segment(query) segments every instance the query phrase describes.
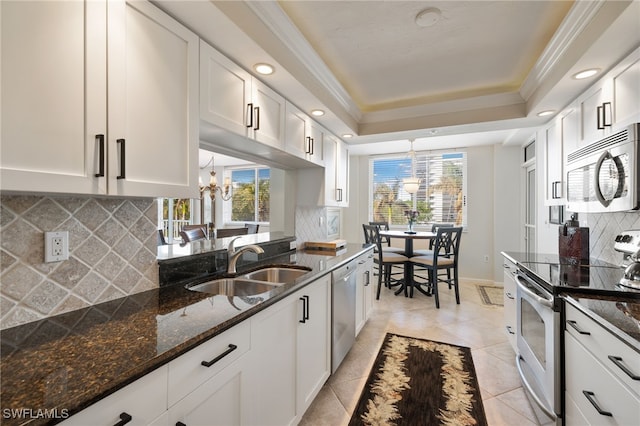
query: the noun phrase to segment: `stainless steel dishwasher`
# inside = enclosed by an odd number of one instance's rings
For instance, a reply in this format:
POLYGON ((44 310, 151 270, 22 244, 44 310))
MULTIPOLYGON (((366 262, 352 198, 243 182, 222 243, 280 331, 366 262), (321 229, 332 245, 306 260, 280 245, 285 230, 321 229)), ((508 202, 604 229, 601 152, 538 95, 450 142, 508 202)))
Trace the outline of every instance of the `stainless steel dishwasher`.
POLYGON ((355 316, 356 292, 356 281, 357 277, 356 272, 357 262, 352 261, 346 265, 337 269, 332 272, 332 373, 335 372, 351 348, 355 340, 356 321, 355 316))

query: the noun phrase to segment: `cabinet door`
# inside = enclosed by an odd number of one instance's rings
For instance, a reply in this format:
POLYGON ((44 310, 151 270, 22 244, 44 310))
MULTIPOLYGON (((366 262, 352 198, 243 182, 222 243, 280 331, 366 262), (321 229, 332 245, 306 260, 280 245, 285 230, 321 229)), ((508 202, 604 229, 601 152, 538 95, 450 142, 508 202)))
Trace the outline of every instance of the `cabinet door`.
POLYGON ((289 102, 286 102, 286 120, 285 127, 286 131, 285 144, 286 151, 300 158, 306 158, 310 149, 310 141, 311 135, 308 134, 308 128, 309 117, 289 102))
POLYGON ((365 265, 364 272, 365 276, 364 293, 364 313, 365 321, 369 319, 373 310, 374 306, 374 287, 373 283, 374 269, 374 262, 373 258, 374 256, 373 251, 367 255, 367 259, 365 265))
POLYGON ((84 426, 89 425, 102 426, 100 425, 111 426, 115 424, 124 424, 119 422, 128 416, 132 417, 127 425, 148 425, 167 410, 167 367, 163 366, 155 370, 85 409, 67 419, 60 424, 67 426, 84 426))
POLYGON ((250 394, 248 402, 251 412, 247 423, 252 424, 281 426, 293 423, 296 417, 296 361, 295 357, 296 347, 296 330, 298 306, 298 298, 288 297, 251 318, 251 361, 248 366, 247 375, 250 381, 248 388, 250 394))
POLYGON ((226 367, 217 375, 207 381, 175 405, 169 409, 170 424, 175 425, 179 422, 189 426, 218 426, 237 425, 244 424, 244 412, 247 408, 243 394, 247 386, 243 372, 244 358, 240 358, 230 365, 226 367))
POLYGON ((563 194, 562 175, 562 169, 564 160, 562 155, 561 130, 557 120, 545 130, 545 205, 556 205, 562 203, 563 194))
MULTIPOLYGON (((571 107, 561 115, 561 134, 563 157, 566 160, 567 155, 576 150, 579 145, 579 123, 580 119, 578 111, 576 107, 571 107)), ((563 173, 562 177, 564 178, 564 163, 563 161, 563 173)))
POLYGON ((109 169, 109 194, 132 196, 159 196, 193 198, 198 196, 197 177, 199 125, 198 116, 199 82, 198 78, 199 40, 196 35, 148 2, 109 2, 108 13, 108 97, 109 134, 108 139, 109 169))
POLYGON ((0 2, 2 52, 1 91, 0 181, 2 190, 83 193, 106 193, 106 179, 94 177, 98 170, 99 135, 106 135, 106 19, 107 7, 105 1, 43 2, 0 2))
POLYGON ((605 135, 605 129, 598 129, 598 125, 602 126, 602 121, 599 117, 599 112, 598 108, 602 107, 603 103, 607 101, 607 91, 604 84, 598 84, 580 98, 579 103, 581 114, 580 136, 579 143, 580 147, 587 145, 601 138, 605 135))
POLYGON ((348 207, 349 203, 348 177, 349 175, 349 155, 347 146, 341 141, 337 141, 337 152, 336 175, 337 196, 338 205, 342 207, 348 207))
POLYGON ((200 105, 200 115, 202 120, 242 136, 246 136, 248 131, 248 113, 254 113, 248 108, 251 101, 251 75, 205 42, 200 41, 200 84, 201 88, 200 105))
POLYGON ((325 132, 322 127, 321 127, 313 121, 309 119, 309 132, 311 139, 311 146, 310 153, 305 157, 310 161, 316 164, 320 165, 324 165, 324 159, 323 157, 324 153, 323 149, 324 145, 324 138, 325 132))
POLYGON ((333 136, 328 136, 324 142, 325 172, 325 205, 330 206, 339 206, 338 197, 337 167, 338 157, 338 142, 333 136))
POLYGON ((296 402, 298 418, 302 416, 316 396, 329 376, 331 367, 330 348, 330 290, 331 278, 329 274, 295 294, 298 300, 297 339, 296 361, 297 379, 296 402))
POLYGON ((258 80, 253 79, 252 84, 252 97, 253 117, 248 121, 252 126, 249 130, 249 136, 261 143, 280 149, 284 150, 285 128, 285 101, 283 97, 258 80))
POLYGON ((615 71, 612 77, 613 93, 613 103, 614 125, 619 126, 626 125, 640 121, 640 49, 637 49, 633 54, 622 63, 620 69, 615 71))

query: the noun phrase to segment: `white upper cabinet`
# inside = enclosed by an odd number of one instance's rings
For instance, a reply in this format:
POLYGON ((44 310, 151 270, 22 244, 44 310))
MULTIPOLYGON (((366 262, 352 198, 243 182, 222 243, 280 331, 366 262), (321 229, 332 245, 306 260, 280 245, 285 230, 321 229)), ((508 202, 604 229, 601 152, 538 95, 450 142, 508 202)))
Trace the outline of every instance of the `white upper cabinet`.
POLYGON ((201 41, 200 46, 200 83, 201 87, 200 110, 201 120, 241 136, 247 137, 276 148, 284 149, 285 129, 285 102, 284 98, 209 45, 201 41))
POLYGON ((286 124, 285 149, 289 153, 318 165, 324 165, 323 158, 323 148, 324 130, 318 125, 308 116, 288 101, 286 104, 286 124))
POLYGON ((330 206, 345 207, 349 206, 348 191, 349 159, 347 147, 345 143, 333 136, 327 136, 324 141, 325 167, 325 205, 330 206))
POLYGON ((621 62, 611 71, 597 83, 578 98, 577 105, 580 110, 580 131, 578 137, 578 148, 587 145, 611 133, 625 125, 640 121, 640 101, 638 97, 640 90, 640 47, 621 62))
POLYGON ((198 97, 198 37, 147 2, 89 1, 84 2, 3 2, 1 6, 3 47, 2 56, 2 190, 144 196, 197 197, 198 97))

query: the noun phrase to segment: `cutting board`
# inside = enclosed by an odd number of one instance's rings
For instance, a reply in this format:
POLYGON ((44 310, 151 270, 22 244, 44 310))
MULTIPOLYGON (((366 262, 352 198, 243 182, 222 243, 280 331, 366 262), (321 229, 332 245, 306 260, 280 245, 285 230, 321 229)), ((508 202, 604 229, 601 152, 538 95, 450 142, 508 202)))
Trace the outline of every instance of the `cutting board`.
POLYGON ((310 241, 305 243, 305 249, 331 250, 338 250, 346 246, 346 240, 339 239, 331 241, 319 242, 310 241))

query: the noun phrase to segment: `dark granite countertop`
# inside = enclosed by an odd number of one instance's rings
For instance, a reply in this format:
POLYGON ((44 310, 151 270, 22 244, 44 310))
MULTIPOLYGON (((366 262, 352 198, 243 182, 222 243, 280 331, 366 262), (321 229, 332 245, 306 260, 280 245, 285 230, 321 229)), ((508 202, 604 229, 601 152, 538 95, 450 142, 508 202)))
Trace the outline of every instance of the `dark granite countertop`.
POLYGON ((588 263, 577 265, 567 263, 557 255, 551 254, 537 254, 529 255, 518 252, 502 252, 505 257, 536 277, 552 286, 554 294, 570 301, 582 311, 629 345, 640 351, 640 291, 635 291, 617 285, 624 271, 621 267, 595 259, 590 259, 588 263))
MULTIPOLYGON (((312 268, 312 271, 290 284, 281 286, 258 297, 242 298, 187 291, 182 284, 163 287, 0 331, 0 368, 1 379, 0 398, 2 409, 65 410, 72 414, 99 400, 285 297, 371 248, 358 244, 349 244, 337 254, 312 254, 301 251, 286 254, 291 263, 312 268)), ((21 424, 25 420, 1 418, 1 423, 8 425, 21 424)), ((39 419, 29 424, 35 425, 55 423, 60 420, 39 419)))

